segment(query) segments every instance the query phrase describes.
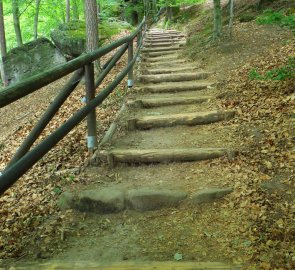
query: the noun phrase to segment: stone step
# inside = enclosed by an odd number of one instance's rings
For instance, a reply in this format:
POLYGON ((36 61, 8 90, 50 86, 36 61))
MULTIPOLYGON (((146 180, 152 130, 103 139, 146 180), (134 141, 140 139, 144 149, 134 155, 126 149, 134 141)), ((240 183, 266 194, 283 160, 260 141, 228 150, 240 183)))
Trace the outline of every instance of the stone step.
POLYGON ((218 158, 222 157, 227 156, 231 158, 235 155, 235 151, 230 150, 222 148, 198 148, 196 149, 189 148, 185 149, 118 149, 106 150, 100 151, 99 155, 102 160, 106 160, 112 168, 118 163, 145 164, 159 163, 176 162, 189 162, 206 160, 218 158))
POLYGON ((182 82, 166 83, 146 85, 141 86, 140 89, 145 92, 158 93, 171 93, 176 92, 195 91, 200 90, 212 87, 214 84, 213 82, 205 81, 198 81, 192 82, 188 81, 186 82, 182 82))
POLYGON ((165 68, 151 69, 146 69, 142 68, 141 72, 143 73, 141 74, 150 75, 167 74, 179 73, 184 72, 191 72, 197 69, 197 68, 191 65, 183 65, 180 67, 165 68))
POLYGON ((188 81, 199 80, 208 78, 211 73, 207 72, 192 72, 190 73, 179 73, 169 74, 149 75, 142 75, 137 78, 142 82, 147 83, 153 83, 172 82, 179 82, 188 81))
POLYGON ((179 55, 176 53, 174 53, 166 56, 164 55, 165 56, 160 56, 151 58, 147 58, 143 57, 142 59, 147 63, 149 64, 151 63, 168 62, 172 61, 177 60, 179 59, 179 55))
POLYGON ((162 38, 184 38, 186 37, 182 34, 147 34, 145 38, 155 39, 162 38))
POLYGON ((178 41, 174 42, 163 42, 155 43, 145 42, 144 45, 145 48, 151 48, 164 47, 175 46, 179 46, 181 47, 185 45, 185 42, 179 41, 181 42, 178 41))
POLYGON ((163 67, 167 66, 172 67, 181 65, 181 66, 186 64, 186 60, 185 59, 181 59, 177 58, 179 59, 164 59, 160 61, 150 62, 142 62, 142 65, 147 68, 163 67))
POLYGON ((21 270, 50 270, 48 269, 79 270, 89 269, 98 270, 158 270, 238 270, 243 268, 240 266, 233 265, 220 262, 144 262, 134 261, 110 263, 108 264, 95 261, 77 261, 73 260, 70 262, 58 261, 48 262, 44 262, 40 263, 36 262, 26 264, 24 263, 20 266, 14 266, 10 269, 21 270))
POLYGON ((149 116, 145 116, 127 120, 127 126, 129 130, 142 129, 147 129, 165 127, 169 127, 183 125, 188 125, 188 126, 209 124, 221 121, 233 119, 235 112, 233 111, 208 111, 206 112, 189 113, 175 114, 163 115, 149 116))
POLYGON ((146 38, 172 38, 170 37, 175 38, 185 38, 185 35, 180 33, 161 33, 157 34, 148 34, 147 33, 146 38))
POLYGON ((140 51, 143 53, 151 53, 162 52, 173 51, 177 51, 181 49, 180 46, 170 46, 166 47, 162 47, 152 48, 154 47, 148 48, 144 48, 140 51))
POLYGON ((181 97, 177 96, 170 96, 172 97, 158 98, 148 98, 132 100, 127 101, 127 105, 131 107, 142 108, 149 108, 167 106, 178 105, 193 104, 207 102, 213 99, 213 97, 211 96, 204 96, 200 97, 196 96, 185 96, 181 97))
POLYGON ((180 41, 184 42, 186 40, 183 38, 161 38, 155 39, 147 38, 146 37, 145 42, 153 44, 158 43, 176 42, 182 42, 180 41))
POLYGON ((150 58, 163 56, 176 54, 176 53, 180 51, 179 47, 178 49, 172 50, 163 51, 155 52, 147 52, 143 51, 142 53, 143 57, 148 59, 150 58))

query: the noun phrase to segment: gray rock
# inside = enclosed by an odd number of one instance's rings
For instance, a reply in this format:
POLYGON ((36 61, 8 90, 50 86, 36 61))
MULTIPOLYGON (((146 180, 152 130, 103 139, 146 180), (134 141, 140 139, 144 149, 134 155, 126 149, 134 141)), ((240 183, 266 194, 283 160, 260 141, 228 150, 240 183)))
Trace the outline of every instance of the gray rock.
POLYGON ((75 203, 75 195, 70 192, 63 192, 59 197, 58 202, 57 200, 57 205, 59 209, 63 210, 67 210, 73 208, 75 203))
POLYGON ((51 33, 51 37, 54 43, 64 54, 72 57, 76 57, 82 54, 86 49, 86 32, 85 23, 80 21, 73 21, 73 22, 62 24, 56 29, 54 29, 51 33))
POLYGON ((217 199, 221 199, 222 198, 233 191, 233 189, 229 188, 220 189, 216 188, 211 188, 209 189, 205 189, 200 191, 196 193, 192 196, 192 200, 195 204, 199 204, 213 201, 217 199))
POLYGON ((51 68, 62 64, 66 62, 65 58, 48 39, 44 38, 41 38, 25 44, 19 47, 14 48, 8 52, 7 56, 3 57, 3 65, 5 72, 6 79, 9 84, 17 82, 29 77, 45 71, 51 68))
POLYGON ((147 188, 143 188, 141 189, 128 191, 127 198, 127 202, 129 207, 136 210, 141 211, 146 211, 159 209, 165 207, 174 207, 178 205, 183 200, 187 197, 187 193, 182 191, 160 190, 155 190, 147 188))
POLYGON ((81 192, 77 203, 75 206, 75 208, 81 211, 88 212, 103 213, 101 214, 107 213, 111 213, 123 211, 125 207, 124 192, 120 190, 109 188, 104 189, 94 190, 88 190, 81 192))

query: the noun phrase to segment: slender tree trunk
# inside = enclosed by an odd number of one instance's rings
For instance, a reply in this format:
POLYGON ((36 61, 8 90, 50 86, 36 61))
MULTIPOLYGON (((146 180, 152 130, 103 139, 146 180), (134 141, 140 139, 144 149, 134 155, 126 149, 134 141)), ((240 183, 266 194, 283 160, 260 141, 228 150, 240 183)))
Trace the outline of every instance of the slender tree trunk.
MULTIPOLYGON (((86 30, 86 52, 90 52, 94 50, 98 47, 99 36, 98 35, 98 24, 97 7, 96 0, 85 0, 85 10, 86 30)), ((99 62, 97 62, 97 66, 99 66, 99 62)))
POLYGON ((12 0, 12 10, 14 25, 15 32, 17 41, 17 45, 19 46, 23 45, 21 30, 20 26, 19 15, 19 11, 18 0, 12 0))
POLYGON ((97 15, 98 25, 100 23, 100 19, 101 7, 100 3, 97 3, 97 15))
POLYGON ((144 16, 146 16, 147 18, 148 14, 148 1, 147 0, 143 0, 144 4, 144 16))
MULTIPOLYGON (((69 23, 70 22, 70 18, 71 16, 70 15, 71 11, 70 13, 71 9, 70 0, 66 0, 66 23, 69 23)), ((86 1, 87 3, 87 0, 86 1)))
POLYGON ((7 52, 6 42, 5 31, 4 23, 3 6, 3 2, 4 1, 0 0, 0 42, 1 56, 4 57, 6 56, 7 52))
POLYGON ((8 84, 7 78, 6 77, 4 68, 3 63, 3 58, 6 56, 7 52, 6 42, 5 31, 4 23, 3 8, 3 4, 2 0, 0 0, 0 45, 1 55, 0 68, 2 81, 4 86, 7 86, 8 84))
POLYGON ((221 37, 222 22, 221 17, 221 1, 219 0, 214 0, 214 27, 213 36, 213 40, 216 40, 221 37))
POLYGON ((34 39, 37 39, 38 37, 38 28, 39 16, 40 6, 41 0, 36 0, 36 11, 34 21, 34 39))
POLYGON ((229 37, 232 38, 233 25, 234 15, 234 0, 229 0, 230 15, 229 26, 229 37))
POLYGON ((79 20, 79 14, 78 3, 77 1, 79 0, 72 0, 72 5, 73 15, 73 19, 75 20, 79 20))

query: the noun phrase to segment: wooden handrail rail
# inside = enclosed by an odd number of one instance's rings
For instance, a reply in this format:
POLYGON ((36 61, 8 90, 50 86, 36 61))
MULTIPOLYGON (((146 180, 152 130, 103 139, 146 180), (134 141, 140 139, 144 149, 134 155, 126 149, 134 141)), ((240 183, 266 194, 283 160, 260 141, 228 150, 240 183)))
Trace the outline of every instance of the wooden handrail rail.
MULTIPOLYGON (((87 105, 78 111, 63 124, 40 143, 31 150, 25 154, 23 152, 13 160, 6 169, 1 173, 0 171, 0 195, 3 193, 12 185, 47 153, 60 141, 75 127, 109 96, 109 95, 132 69, 139 55, 141 44, 142 46, 143 37, 141 34, 137 49, 132 59, 130 57, 128 64, 107 87, 91 100, 88 101, 87 105)), ((60 76, 56 73, 61 70, 63 75, 64 76, 75 70, 73 67, 83 67, 90 64, 102 55, 121 45, 125 44, 115 55, 109 63, 104 73, 97 79, 100 83, 110 70, 123 54, 127 48, 137 35, 142 31, 145 24, 145 17, 144 19, 136 31, 128 37, 118 40, 110 45, 78 58, 66 64, 53 69, 49 73, 52 77, 46 81, 45 85, 56 80, 55 78, 60 78, 60 76), (61 67, 66 67, 66 71, 62 71, 61 67)), ((6 93, 11 93, 8 96, 8 101, 4 101, 4 95, 0 91, 0 100, 4 106, 26 95, 39 89, 36 85, 43 87, 44 82, 40 82, 40 77, 40 76, 35 76, 29 80, 4 89, 6 93), (20 93, 20 90, 24 91, 25 88, 25 94, 20 93), (30 84, 35 90, 30 90, 30 84), (35 83, 32 85, 32 81, 35 83)), ((48 116, 46 113, 45 115, 47 123, 52 113, 48 111, 48 116)), ((36 139, 35 132, 30 140, 29 145, 36 139)), ((56 110, 55 106, 49 110, 53 112, 56 110)), ((38 127, 36 134, 39 134, 40 131, 38 127)), ((45 80, 44 73, 42 73, 41 76, 45 80)), ((44 126, 45 122, 39 125, 44 126)), ((91 80, 94 79, 92 73, 91 80)))
POLYGON ((136 30, 130 35, 126 37, 120 39, 112 43, 87 54, 84 54, 66 63, 50 69, 44 72, 33 76, 20 82, 7 87, 0 91, 0 108, 1 108, 49 84, 69 74, 78 69, 82 68, 86 65, 91 63, 108 53, 122 45, 127 43, 133 40, 141 30, 145 22, 145 17, 136 30))

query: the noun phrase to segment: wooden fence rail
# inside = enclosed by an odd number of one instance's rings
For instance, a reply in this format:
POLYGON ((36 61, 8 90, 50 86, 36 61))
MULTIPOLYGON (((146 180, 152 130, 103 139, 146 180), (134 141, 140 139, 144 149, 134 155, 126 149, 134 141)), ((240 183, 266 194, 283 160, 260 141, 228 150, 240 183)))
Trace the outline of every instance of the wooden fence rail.
POLYGON ((132 87, 133 83, 133 67, 139 54, 146 28, 146 21, 145 17, 136 30, 130 35, 92 52, 81 56, 69 62, 27 79, 19 83, 10 86, 0 91, 0 108, 6 106, 19 99, 75 71, 76 71, 70 80, 63 88, 25 140, 5 169, 0 175, 0 195, 6 191, 11 186, 47 153, 75 127, 87 117, 87 125, 88 129, 87 144, 90 151, 97 146, 96 131, 96 123, 95 110, 123 80, 128 74, 128 87, 132 87), (85 79, 86 93, 86 100, 87 104, 73 115, 69 119, 46 138, 39 144, 30 150, 31 147, 67 98, 74 90, 79 83, 84 74, 85 79), (101 83, 118 61, 123 55, 128 48, 128 64, 107 87, 95 96, 95 90, 101 83), (121 47, 107 63, 103 66, 103 70, 95 82, 94 73, 93 62, 102 56, 118 48, 121 47), (137 50, 133 54, 133 41, 137 37, 137 50))

